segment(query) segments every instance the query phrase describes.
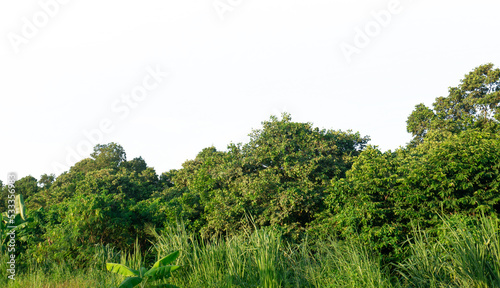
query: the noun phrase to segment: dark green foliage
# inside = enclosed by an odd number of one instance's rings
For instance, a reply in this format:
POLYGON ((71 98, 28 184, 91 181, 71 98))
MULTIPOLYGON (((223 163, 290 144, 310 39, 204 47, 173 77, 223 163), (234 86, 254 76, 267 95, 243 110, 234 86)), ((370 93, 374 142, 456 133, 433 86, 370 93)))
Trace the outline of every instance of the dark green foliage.
POLYGON ((438 215, 461 213, 465 215, 472 215, 482 212, 492 215, 499 213, 500 203, 499 183, 500 177, 500 135, 470 130, 451 136, 444 141, 438 142, 428 139, 414 149, 400 149, 395 152, 381 152, 372 146, 361 153, 354 163, 346 178, 332 181, 329 189, 330 193, 327 200, 330 210, 320 221, 338 235, 347 235, 357 231, 364 238, 367 244, 372 245, 384 253, 395 253, 401 256, 401 246, 414 224, 426 229, 434 227, 440 222, 438 215))
POLYGON ((18 180, 15 182, 15 186, 16 194, 22 194, 24 198, 28 200, 31 196, 35 195, 39 190, 38 183, 37 179, 31 176, 27 176, 18 180))
MULTIPOLYGON (((175 173, 172 178, 173 186, 166 189, 162 195, 174 208, 174 216, 179 217, 194 231, 200 231, 205 237, 223 233, 233 233, 248 225, 246 215, 252 215, 259 226, 278 225, 296 236, 313 218, 315 214, 324 210, 325 184, 334 177, 344 177, 346 171, 350 168, 353 159, 369 140, 356 133, 328 130, 320 130, 309 123, 292 123, 290 115, 284 113, 282 121, 273 116, 269 121, 263 122, 263 130, 255 130, 250 136, 250 142, 244 145, 230 145, 227 152, 217 151, 214 147, 204 149, 195 159, 184 163, 183 168, 175 173)), ((178 219, 170 218, 173 223, 178 219)))
MULTIPOLYGON (((498 267, 490 264, 493 260, 475 255, 476 251, 497 251, 486 244, 480 250, 479 243, 490 240, 459 233, 478 226, 475 216, 483 215, 492 221, 500 214, 500 70, 488 64, 478 67, 464 77, 459 86, 450 88, 448 96, 437 98, 431 109, 420 103, 407 119, 407 131, 415 137, 406 147, 384 152, 372 145, 366 146, 369 139, 351 131, 340 131, 315 128, 311 123, 294 123, 289 114, 283 114, 281 120, 273 116, 250 134, 248 143, 228 145, 226 151, 219 151, 214 147, 204 148, 194 159, 184 162, 182 169, 164 172, 159 176, 140 156, 127 162, 125 150, 116 143, 97 145, 91 155, 57 177, 45 174, 38 180, 30 175, 15 182, 16 192, 24 197, 32 221, 20 224, 21 262, 51 267, 52 263, 80 268, 89 266, 102 247, 112 247, 122 251, 143 248, 143 253, 151 247, 153 228, 166 229, 182 221, 191 236, 183 245, 198 245, 219 251, 218 243, 232 245, 228 239, 245 239, 249 235, 259 241, 274 239, 277 247, 285 243, 298 249, 307 243, 310 255, 299 254, 313 266, 332 265, 336 268, 329 275, 304 280, 306 276, 299 276, 291 282, 276 279, 275 275, 289 275, 285 267, 303 260, 285 259, 288 254, 277 248, 270 255, 281 255, 281 267, 275 267, 272 260, 260 258, 262 250, 247 252, 258 269, 252 277, 259 280, 254 284, 273 287, 292 282, 300 286, 324 285, 341 273, 348 273, 329 284, 344 287, 351 285, 392 286, 385 273, 395 272, 393 262, 400 261, 406 282, 419 287, 440 287, 435 283, 455 282, 464 287, 479 287, 479 282, 498 283, 498 267), (458 259, 432 259, 449 271, 434 278, 413 268, 426 264, 419 252, 445 253, 443 249, 448 247, 453 250, 447 254, 458 259), (361 249, 336 244, 332 237, 356 243, 361 249), (255 229, 271 229, 280 237, 272 238, 265 232, 251 233, 255 229), (468 260, 484 272, 460 266, 468 260), (362 267, 373 276, 357 275, 357 267, 362 267), (330 243, 334 252, 320 248, 321 243, 330 243), (432 283, 421 280, 420 276, 432 279, 432 283), (459 258, 470 254, 474 259, 459 258), (455 227, 461 231, 450 235, 455 227), (369 265, 376 265, 376 269, 370 270, 369 265)), ((245 286, 244 276, 233 274, 217 280, 219 284, 227 281, 245 286)), ((8 187, 0 183, 0 208, 7 209, 8 187)), ((138 283, 141 270, 122 287, 138 283)), ((150 273, 151 278, 169 273, 163 268, 150 273)), ((499 231, 496 226, 487 231, 493 235, 499 231)), ((238 247, 232 247, 235 256, 241 252, 238 247)), ((190 283, 208 283, 202 279, 190 283)))
POLYGON ((54 174, 46 175, 48 174, 45 174, 41 175, 40 179, 38 182, 39 186, 44 189, 46 189, 50 188, 50 187, 55 180, 55 176, 54 174))
POLYGON ((147 165, 145 161, 142 157, 138 157, 138 158, 131 159, 133 160, 123 162, 120 166, 128 170, 135 171, 136 173, 140 173, 145 170, 147 169, 147 165))
POLYGON ((43 228, 38 231, 36 243, 41 242, 38 247, 30 247, 37 262, 49 262, 59 263, 64 261, 82 267, 88 263, 96 245, 111 245, 119 249, 124 249, 134 244, 136 237, 144 248, 150 243, 143 227, 148 224, 161 226, 165 220, 165 216, 160 216, 163 207, 158 199, 150 198, 152 194, 161 189, 158 177, 154 169, 146 167, 143 158, 136 158, 130 162, 126 160, 124 150, 119 145, 112 143, 107 145, 97 145, 93 155, 94 159, 88 158, 77 163, 67 172, 58 177, 54 183, 48 187, 42 189, 30 199, 32 208, 43 207, 46 211, 41 214, 40 220, 43 228))

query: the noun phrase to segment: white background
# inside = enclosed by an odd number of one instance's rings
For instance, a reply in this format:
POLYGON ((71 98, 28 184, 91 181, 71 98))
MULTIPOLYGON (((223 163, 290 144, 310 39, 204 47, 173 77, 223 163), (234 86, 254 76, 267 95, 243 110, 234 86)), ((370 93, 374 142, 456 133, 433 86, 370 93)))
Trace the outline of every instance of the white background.
POLYGON ((229 0, 166 0, 119 1, 71 0, 62 6, 25 44, 13 45, 12 34, 22 37, 25 17, 30 22, 42 9, 40 4, 48 1, 11 1, 0 1, 0 179, 6 181, 8 171, 16 171, 20 177, 56 173, 55 163, 71 166, 77 160, 67 155, 86 139, 83 132, 98 129, 101 119, 112 119, 114 131, 103 134, 103 143, 116 142, 124 146, 128 159, 141 156, 159 173, 180 167, 186 159, 193 159, 201 149, 212 145, 223 151, 230 142, 247 142, 249 133, 272 115, 279 115, 284 111, 290 112, 294 121, 311 122, 319 128, 353 130, 370 137, 383 151, 405 145, 410 139, 405 122, 415 105, 422 103, 430 106, 436 97, 447 95, 448 87, 458 85, 463 76, 479 65, 491 62, 500 66, 499 1, 460 1, 400 0, 400 13, 392 14, 389 23, 369 39, 369 43, 348 61, 340 48, 342 43, 353 44, 358 32, 375 20, 373 12, 385 11, 390 1, 316 0, 232 0, 232 10, 218 13, 214 6, 229 0), (147 67, 158 67, 171 74, 123 119, 111 108, 113 103, 139 85, 147 74, 147 67))

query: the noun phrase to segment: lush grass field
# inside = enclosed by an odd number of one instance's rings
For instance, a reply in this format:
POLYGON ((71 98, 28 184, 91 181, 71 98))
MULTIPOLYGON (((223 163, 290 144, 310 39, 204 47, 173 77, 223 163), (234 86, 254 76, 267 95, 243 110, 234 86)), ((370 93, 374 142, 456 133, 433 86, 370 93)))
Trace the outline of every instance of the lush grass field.
MULTIPOLYGON (((104 247, 97 249, 92 261, 86 269, 75 270, 64 264, 47 266, 28 265, 28 269, 17 276, 15 281, 3 279, 3 285, 11 287, 116 287, 122 280, 121 276, 107 272, 104 267, 106 262, 118 262, 136 269, 141 266, 149 266, 155 259, 156 255, 163 256, 174 250, 181 251, 176 263, 183 266, 168 281, 180 287, 500 287, 500 241, 497 221, 489 218, 482 218, 473 225, 454 220, 446 220, 437 236, 431 236, 416 229, 414 236, 409 243, 409 256, 404 262, 382 265, 381 257, 370 251, 354 237, 348 241, 338 241, 334 239, 319 239, 313 243, 307 239, 298 244, 287 244, 277 231, 267 228, 227 239, 222 238, 207 242, 201 242, 184 230, 183 226, 172 227, 155 234, 156 238, 153 249, 144 254, 137 249, 128 253, 120 253, 112 249, 104 247)), ((6 269, 4 257, 1 269, 3 274, 6 269)))

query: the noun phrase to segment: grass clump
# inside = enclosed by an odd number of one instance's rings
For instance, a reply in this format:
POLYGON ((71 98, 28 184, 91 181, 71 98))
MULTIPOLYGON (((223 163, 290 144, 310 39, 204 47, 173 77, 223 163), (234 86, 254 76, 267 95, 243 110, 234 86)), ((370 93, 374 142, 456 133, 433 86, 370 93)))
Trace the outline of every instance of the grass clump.
POLYGON ((466 225, 471 219, 456 219, 450 218, 443 221, 442 230, 439 236, 431 237, 427 232, 419 230, 415 231, 415 237, 409 246, 411 256, 403 262, 398 264, 398 270, 403 279, 412 287, 472 287, 476 288, 487 287, 500 287, 500 239, 498 234, 499 224, 497 219, 482 216, 478 219, 473 219, 474 225, 466 225))

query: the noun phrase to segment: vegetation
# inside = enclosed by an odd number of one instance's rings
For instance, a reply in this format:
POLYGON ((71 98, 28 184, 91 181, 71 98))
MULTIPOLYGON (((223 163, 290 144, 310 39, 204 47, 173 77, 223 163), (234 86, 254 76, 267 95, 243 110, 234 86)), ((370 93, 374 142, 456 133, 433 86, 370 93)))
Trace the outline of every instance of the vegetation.
MULTIPOLYGON (((114 263, 106 263, 106 268, 110 271, 127 277, 119 286, 119 288, 131 288, 136 286, 141 283, 152 282, 159 282, 170 277, 172 272, 181 267, 173 265, 168 265, 176 259, 179 255, 179 250, 172 253, 157 261, 149 270, 144 267, 140 266, 137 270, 132 269, 122 264, 114 263)), ((173 288, 178 287, 167 283, 161 283, 153 286, 154 287, 168 287, 173 288)))
POLYGON ((168 171, 159 175, 140 157, 128 161, 124 148, 115 143, 97 145, 90 157, 77 163, 61 176, 43 174, 38 180, 30 175, 7 185, 0 184, 0 210, 12 210, 11 188, 15 187, 17 212, 4 215, 1 228, 2 252, 0 262, 1 283, 10 287, 129 287, 138 286, 179 287, 500 287, 500 245, 498 217, 500 212, 500 70, 487 63, 466 74, 458 87, 450 87, 448 96, 437 98, 432 109, 420 103, 408 117, 407 130, 414 136, 410 143, 393 151, 380 151, 377 146, 368 145, 369 138, 352 131, 317 129, 310 123, 297 123, 287 114, 264 121, 261 129, 251 131, 249 143, 230 144, 224 152, 211 147, 203 149, 194 159, 185 162, 182 169, 168 171), (11 253, 5 247, 10 216, 16 221, 15 282, 6 277, 11 253))

